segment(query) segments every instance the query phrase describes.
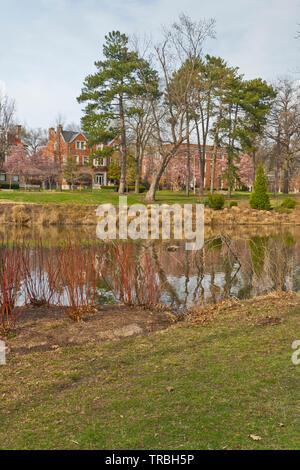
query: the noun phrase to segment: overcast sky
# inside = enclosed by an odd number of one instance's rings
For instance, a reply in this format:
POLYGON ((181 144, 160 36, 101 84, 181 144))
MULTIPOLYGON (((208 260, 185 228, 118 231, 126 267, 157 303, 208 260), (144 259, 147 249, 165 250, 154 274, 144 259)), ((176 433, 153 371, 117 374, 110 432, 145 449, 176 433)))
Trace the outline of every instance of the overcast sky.
POLYGON ((16 99, 18 120, 32 127, 50 127, 58 113, 64 114, 66 121, 80 122, 82 105, 77 104, 76 98, 80 93, 83 81, 86 75, 94 70, 93 62, 102 56, 102 45, 105 34, 112 30, 119 30, 126 33, 151 33, 154 37, 158 37, 160 25, 172 23, 182 11, 193 19, 208 18, 212 17, 216 19, 217 38, 207 43, 206 52, 223 57, 231 66, 238 66, 246 78, 262 77, 267 80, 274 80, 277 76, 290 75, 298 78, 297 70, 300 70, 300 40, 295 39, 300 19, 300 0, 81 0, 0 0, 0 86, 5 89, 6 93, 16 99))

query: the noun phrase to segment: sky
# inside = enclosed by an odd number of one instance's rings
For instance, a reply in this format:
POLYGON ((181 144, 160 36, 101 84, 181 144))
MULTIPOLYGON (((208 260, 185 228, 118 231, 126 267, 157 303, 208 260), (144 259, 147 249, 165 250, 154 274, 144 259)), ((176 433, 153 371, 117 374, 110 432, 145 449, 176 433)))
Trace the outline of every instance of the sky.
POLYGON ((300 21, 300 0, 117 0, 0 0, 0 89, 16 100, 18 123, 33 127, 48 127, 54 124, 58 114, 62 115, 66 122, 79 123, 82 115, 82 107, 75 99, 80 94, 84 78, 95 70, 94 61, 102 58, 102 46, 105 34, 115 29, 128 34, 152 35, 154 40, 159 37, 161 25, 172 24, 182 12, 194 19, 216 18, 216 39, 208 41, 203 51, 220 56, 232 66, 238 66, 246 79, 258 77, 271 81, 287 75, 299 80, 300 66, 300 39, 295 39, 300 21))

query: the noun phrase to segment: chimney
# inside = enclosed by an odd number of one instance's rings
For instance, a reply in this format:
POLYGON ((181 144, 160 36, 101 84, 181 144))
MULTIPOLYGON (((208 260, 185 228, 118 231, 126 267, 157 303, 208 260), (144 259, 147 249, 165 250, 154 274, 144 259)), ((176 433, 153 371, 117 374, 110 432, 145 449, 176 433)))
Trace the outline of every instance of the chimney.
POLYGON ((55 140, 55 131, 53 127, 51 128, 49 128, 49 141, 54 140, 55 140))
POLYGON ((22 127, 21 125, 17 125, 16 128, 16 132, 15 130, 16 136, 16 138, 19 140, 21 140, 22 136, 21 133, 22 135, 22 127))

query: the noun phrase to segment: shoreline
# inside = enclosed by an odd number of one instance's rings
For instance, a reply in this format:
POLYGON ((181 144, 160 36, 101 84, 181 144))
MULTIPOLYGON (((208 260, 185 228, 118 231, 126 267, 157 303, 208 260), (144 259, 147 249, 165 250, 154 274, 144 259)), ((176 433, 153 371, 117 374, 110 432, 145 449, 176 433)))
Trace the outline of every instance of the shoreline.
MULTIPOLYGON (((97 205, 59 204, 50 203, 46 204, 10 202, 6 202, 0 201, 0 224, 6 226, 21 226, 25 227, 42 226, 46 227, 53 226, 95 226, 102 218, 96 216, 97 205)), ((238 225, 243 226, 276 225, 300 226, 300 218, 299 207, 288 214, 281 214, 274 211, 261 211, 248 208, 233 207, 223 209, 218 211, 209 208, 205 208, 205 226, 226 226, 230 227, 238 225)), ((147 205, 148 210, 152 205, 147 205)))

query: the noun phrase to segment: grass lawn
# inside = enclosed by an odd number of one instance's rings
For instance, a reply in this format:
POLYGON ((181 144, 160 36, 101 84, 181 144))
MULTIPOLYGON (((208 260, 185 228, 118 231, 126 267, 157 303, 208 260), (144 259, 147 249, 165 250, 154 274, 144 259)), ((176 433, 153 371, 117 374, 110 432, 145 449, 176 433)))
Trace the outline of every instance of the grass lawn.
MULTIPOLYGON (((119 204, 119 194, 109 190, 96 190, 92 192, 73 192, 69 191, 57 192, 44 191, 38 192, 25 192, 17 190, 12 192, 0 191, 0 201, 17 202, 45 204, 87 204, 96 205, 106 203, 119 204)), ((178 204, 191 203, 198 203, 203 202, 203 198, 191 193, 190 198, 186 197, 185 192, 174 192, 165 190, 163 191, 158 191, 156 197, 158 203, 178 204)), ((248 205, 248 200, 250 196, 249 192, 237 192, 233 192, 231 200, 241 201, 241 206, 248 205)), ((143 202, 145 193, 137 195, 131 192, 128 196, 128 205, 143 202)), ((271 203, 275 205, 279 204, 280 200, 285 198, 287 195, 281 195, 276 198, 271 198, 271 203)), ((297 195, 291 194, 290 197, 297 197, 297 195)), ((230 200, 227 200, 226 204, 227 206, 230 200)))
POLYGON ((230 307, 217 315, 213 322, 204 327, 182 322, 150 337, 140 337, 98 347, 71 347, 45 352, 31 353, 9 358, 7 366, 0 366, 1 382, 0 449, 249 449, 299 449, 299 382, 300 366, 293 365, 291 343, 300 337, 299 317, 300 303, 299 295, 296 299, 284 298, 279 306, 271 296, 267 302, 247 301, 234 310, 230 307), (281 318, 273 324, 267 319, 270 315, 281 318), (251 435, 259 436, 262 440, 252 440, 251 435))

